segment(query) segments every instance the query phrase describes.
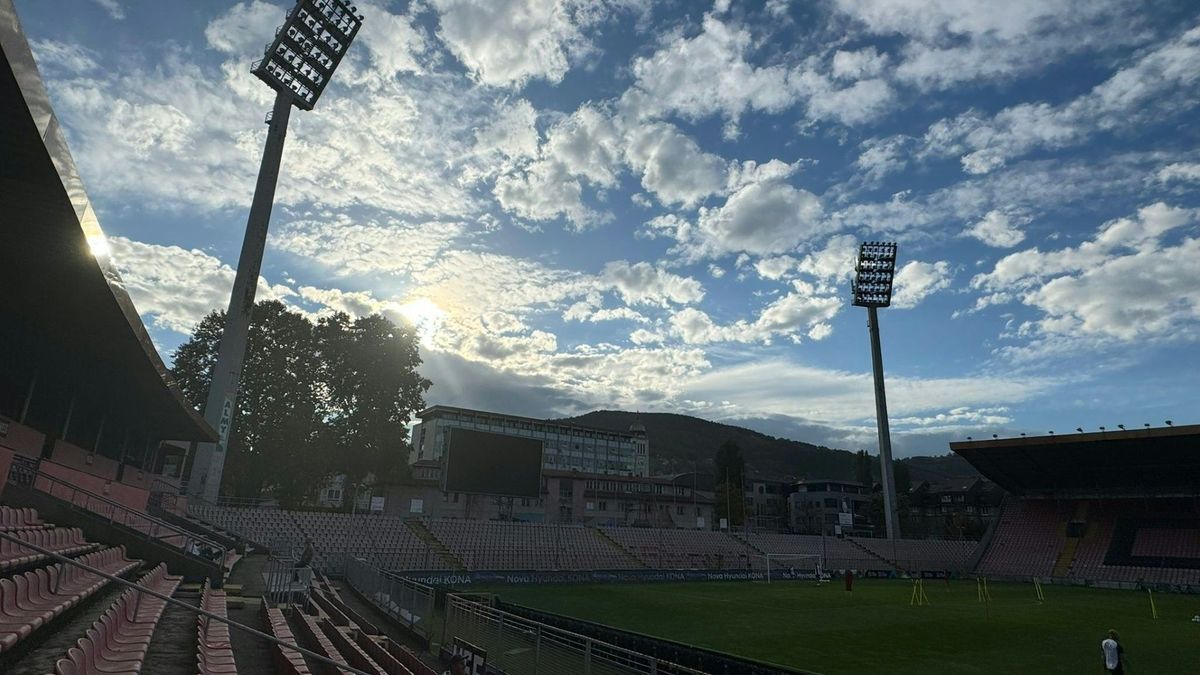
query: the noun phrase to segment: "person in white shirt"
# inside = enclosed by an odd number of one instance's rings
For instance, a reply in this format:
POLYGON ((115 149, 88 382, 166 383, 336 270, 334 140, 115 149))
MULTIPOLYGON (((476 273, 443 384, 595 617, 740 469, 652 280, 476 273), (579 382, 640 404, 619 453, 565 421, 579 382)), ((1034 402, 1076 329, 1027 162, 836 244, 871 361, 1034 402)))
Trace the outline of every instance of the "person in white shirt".
POLYGON ((1124 675, 1123 663, 1124 649, 1119 642, 1119 636, 1116 630, 1110 629, 1107 634, 1107 638, 1102 641, 1101 645, 1106 672, 1118 675, 1124 675))

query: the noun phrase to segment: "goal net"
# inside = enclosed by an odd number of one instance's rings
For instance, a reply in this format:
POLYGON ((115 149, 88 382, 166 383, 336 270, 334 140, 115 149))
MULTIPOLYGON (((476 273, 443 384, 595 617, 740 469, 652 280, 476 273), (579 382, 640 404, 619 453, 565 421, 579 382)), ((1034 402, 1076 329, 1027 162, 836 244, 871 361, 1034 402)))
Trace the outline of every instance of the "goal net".
POLYGON ((769 583, 773 581, 802 579, 820 581, 825 578, 821 556, 809 554, 765 554, 766 570, 766 581, 769 583))

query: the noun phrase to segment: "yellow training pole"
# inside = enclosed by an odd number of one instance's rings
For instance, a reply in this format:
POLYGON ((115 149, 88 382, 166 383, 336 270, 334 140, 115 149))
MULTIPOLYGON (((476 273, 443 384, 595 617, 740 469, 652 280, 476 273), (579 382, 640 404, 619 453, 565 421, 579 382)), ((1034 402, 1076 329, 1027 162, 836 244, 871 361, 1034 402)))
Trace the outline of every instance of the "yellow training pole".
POLYGON ((1157 620, 1159 618, 1158 615, 1153 597, 1152 589, 1147 588, 1148 593, 1152 612, 1152 618, 1157 620))

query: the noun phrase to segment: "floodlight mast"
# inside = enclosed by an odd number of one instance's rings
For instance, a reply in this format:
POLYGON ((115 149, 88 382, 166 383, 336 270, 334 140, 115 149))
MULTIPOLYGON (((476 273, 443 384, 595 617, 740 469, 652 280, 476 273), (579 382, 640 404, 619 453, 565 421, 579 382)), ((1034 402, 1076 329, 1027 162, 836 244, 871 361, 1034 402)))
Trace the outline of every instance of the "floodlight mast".
POLYGON ((860 247, 860 252, 856 268, 856 278, 852 285, 853 305, 867 308, 873 367, 873 375, 885 516, 887 538, 894 541, 900 535, 897 514, 897 502, 885 390, 877 308, 890 306, 895 269, 897 245, 891 242, 864 242, 860 247))
POLYGON ((217 358, 204 411, 206 421, 218 432, 218 443, 198 444, 188 484, 188 493, 215 502, 219 495, 229 437, 235 417, 237 397, 257 287, 291 109, 293 105, 304 110, 312 110, 361 27, 363 17, 349 0, 298 0, 266 49, 264 57, 253 65, 252 72, 276 91, 273 111, 267 119, 268 132, 217 358))

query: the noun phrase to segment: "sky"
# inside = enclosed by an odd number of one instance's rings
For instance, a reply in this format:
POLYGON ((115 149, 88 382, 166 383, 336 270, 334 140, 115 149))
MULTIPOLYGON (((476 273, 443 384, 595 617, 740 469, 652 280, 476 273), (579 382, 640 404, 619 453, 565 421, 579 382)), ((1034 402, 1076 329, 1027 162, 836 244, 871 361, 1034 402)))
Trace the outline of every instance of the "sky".
MULTIPOLYGON (((900 245, 896 292, 880 318, 893 442, 898 455, 943 454, 952 439, 1197 422, 1200 392, 1200 4, 1127 0, 813 0, 639 2, 635 0, 362 0, 364 27, 313 112, 293 112, 258 294, 309 314, 378 312, 417 325, 429 402, 551 418, 602 408, 691 414, 827 446, 875 451, 875 416, 865 310, 849 305, 849 286, 858 241, 891 239, 900 245)), ((248 71, 283 20, 287 3, 225 0, 16 0, 16 6, 123 279, 165 361, 204 314, 226 307, 263 145, 273 92, 248 71)))

